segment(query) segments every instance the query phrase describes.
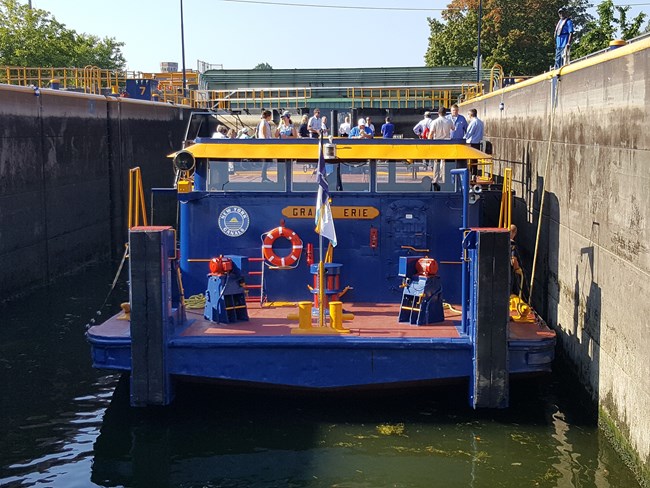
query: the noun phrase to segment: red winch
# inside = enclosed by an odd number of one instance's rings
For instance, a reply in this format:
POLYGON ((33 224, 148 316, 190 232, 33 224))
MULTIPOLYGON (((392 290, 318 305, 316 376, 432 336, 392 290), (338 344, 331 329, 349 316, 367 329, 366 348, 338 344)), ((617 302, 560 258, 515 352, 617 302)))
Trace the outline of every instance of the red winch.
POLYGON ((425 277, 433 276, 437 275, 438 269, 438 262, 433 258, 425 257, 419 259, 416 264, 416 268, 418 275, 425 277))
POLYGON ((219 256, 211 259, 209 263, 210 275, 223 275, 229 273, 233 270, 233 264, 231 259, 223 256, 219 256))

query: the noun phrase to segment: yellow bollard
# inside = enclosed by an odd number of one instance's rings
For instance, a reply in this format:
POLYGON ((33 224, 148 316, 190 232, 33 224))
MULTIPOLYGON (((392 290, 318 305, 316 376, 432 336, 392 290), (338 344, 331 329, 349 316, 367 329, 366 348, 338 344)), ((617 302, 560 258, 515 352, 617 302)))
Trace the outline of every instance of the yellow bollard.
POLYGON ((298 303, 299 311, 298 317, 299 325, 299 329, 312 329, 312 320, 311 313, 312 301, 302 301, 298 303))
POLYGON ((333 301, 329 303, 330 321, 330 326, 335 330, 340 332, 348 330, 343 328, 343 310, 341 301, 333 301))
POLYGON ((349 334, 351 330, 343 328, 342 321, 346 319, 350 320, 354 318, 354 314, 342 313, 342 302, 330 302, 330 310, 331 320, 330 325, 321 327, 312 325, 312 317, 311 313, 312 307, 312 302, 304 301, 298 303, 299 311, 297 315, 295 313, 286 315, 289 320, 299 320, 299 327, 295 328, 291 328, 291 334, 310 335, 324 335, 349 334))

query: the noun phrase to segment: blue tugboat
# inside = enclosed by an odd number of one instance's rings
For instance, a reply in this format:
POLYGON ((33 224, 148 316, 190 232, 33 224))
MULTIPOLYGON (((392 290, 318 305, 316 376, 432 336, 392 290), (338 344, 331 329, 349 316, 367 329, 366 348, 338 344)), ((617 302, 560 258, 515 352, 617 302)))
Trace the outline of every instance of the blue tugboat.
POLYGON ((178 229, 165 226, 133 226, 129 233, 130 302, 125 311, 88 330, 94 367, 131 373, 131 402, 133 406, 166 405, 172 401, 177 381, 202 380, 243 385, 320 390, 344 390, 427 385, 446 380, 469 379, 469 402, 474 407, 507 407, 510 375, 550 372, 556 335, 518 295, 512 295, 509 221, 502 215, 500 227, 484 227, 490 220, 488 201, 509 193, 497 189, 487 171, 491 156, 454 141, 316 139, 258 140, 196 138, 174 156, 179 217, 178 229), (473 182, 467 168, 455 169, 456 161, 477 160, 483 169, 473 182), (440 172, 430 169, 442 161, 440 172))

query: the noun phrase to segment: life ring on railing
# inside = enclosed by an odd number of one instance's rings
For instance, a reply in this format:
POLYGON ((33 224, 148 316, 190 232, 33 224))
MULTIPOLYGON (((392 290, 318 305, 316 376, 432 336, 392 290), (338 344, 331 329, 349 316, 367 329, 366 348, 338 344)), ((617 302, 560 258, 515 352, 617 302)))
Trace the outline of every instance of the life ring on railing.
POLYGON ((303 247, 303 243, 299 236, 292 230, 283 226, 279 226, 269 231, 264 235, 263 242, 262 251, 264 259, 274 266, 295 266, 300 259, 303 247), (274 242, 281 237, 288 239, 291 244, 291 248, 289 254, 283 257, 279 256, 274 252, 273 247, 274 242))

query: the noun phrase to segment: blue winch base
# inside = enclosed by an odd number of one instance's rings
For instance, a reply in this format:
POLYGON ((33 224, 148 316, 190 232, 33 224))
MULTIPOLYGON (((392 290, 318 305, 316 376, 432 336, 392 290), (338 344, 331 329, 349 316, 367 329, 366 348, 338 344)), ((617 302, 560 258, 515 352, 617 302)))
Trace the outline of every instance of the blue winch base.
POLYGON ((207 289, 205 294, 206 300, 204 311, 204 317, 208 320, 218 323, 231 323, 249 320, 248 312, 246 302, 245 290, 242 285, 243 281, 238 268, 236 265, 230 273, 221 275, 210 275, 208 279, 207 289))
POLYGON ((402 303, 400 307, 399 318, 399 322, 407 322, 413 325, 426 325, 444 322, 445 318, 445 313, 442 306, 442 284, 438 276, 416 276, 410 284, 405 287, 402 296, 402 303))
POLYGON ((444 321, 444 316, 441 279, 437 276, 415 276, 404 289, 400 309, 399 318, 399 322, 406 322, 412 325, 425 325, 439 323, 444 321))
POLYGON ((417 262, 426 256, 400 256, 398 263, 398 275, 404 279, 404 286, 398 320, 401 323, 409 323, 413 325, 426 325, 444 322, 444 316, 442 290, 442 283, 439 276, 424 276, 417 274, 417 262))

